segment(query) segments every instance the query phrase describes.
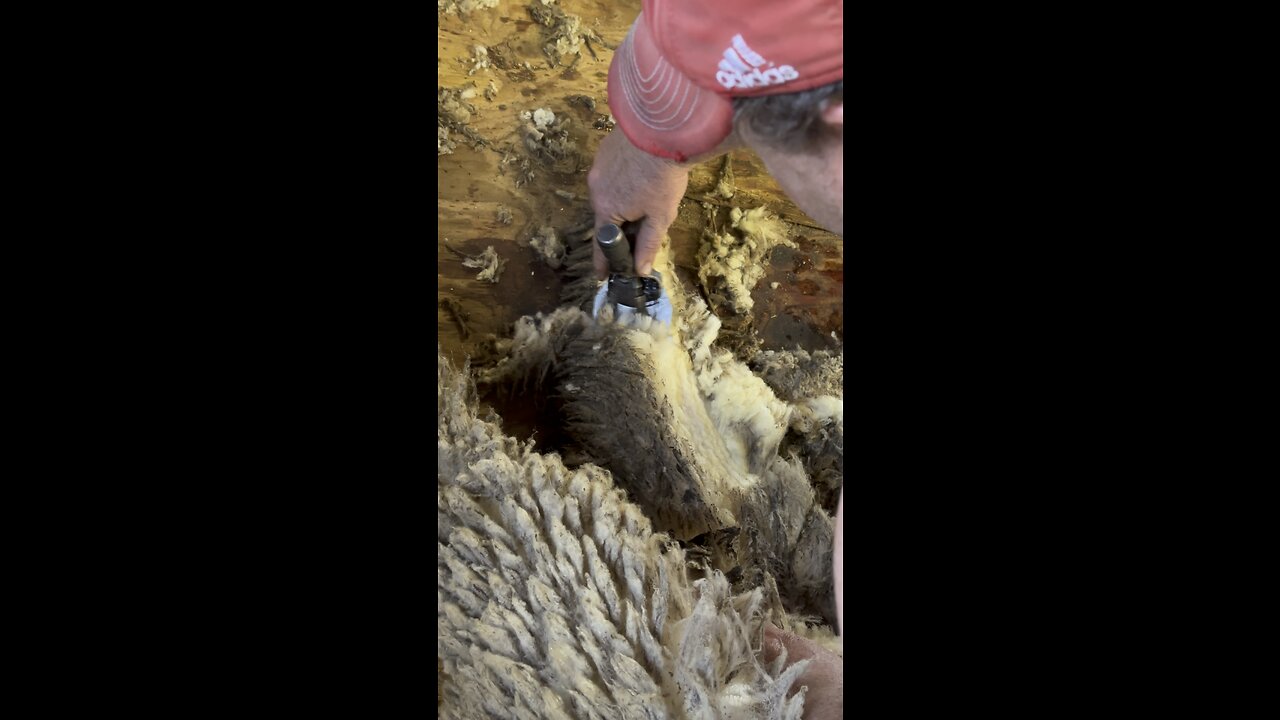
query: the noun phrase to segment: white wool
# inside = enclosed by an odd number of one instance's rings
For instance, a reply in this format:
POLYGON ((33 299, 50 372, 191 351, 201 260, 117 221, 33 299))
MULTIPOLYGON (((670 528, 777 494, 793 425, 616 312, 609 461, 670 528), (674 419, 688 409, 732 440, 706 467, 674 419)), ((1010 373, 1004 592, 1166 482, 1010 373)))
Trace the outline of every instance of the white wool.
POLYGON ((465 16, 476 10, 492 8, 498 6, 499 0, 438 0, 438 12, 448 14, 459 14, 465 16))
POLYGON ((540 108, 533 111, 532 116, 533 124, 540 130, 544 130, 554 122, 556 117, 553 111, 545 108, 540 108))
POLYGON ((691 301, 685 312, 686 332, 684 345, 690 359, 700 394, 704 400, 717 432, 744 470, 756 474, 761 473, 776 453, 786 431, 791 410, 788 404, 779 400, 771 389, 728 351, 711 347, 720 328, 720 320, 708 310, 700 297, 691 301))
MULTIPOLYGON (((468 72, 468 76, 473 75, 480 70, 490 68, 490 63, 488 53, 488 49, 482 45, 475 45, 473 49, 474 55, 472 62, 472 66, 468 72)), ((471 91, 473 96, 475 91, 471 91)))
POLYGON ((795 412, 791 420, 791 426, 801 433, 809 433, 818 428, 833 425, 840 426, 842 434, 843 418, 843 399, 830 395, 825 395, 802 400, 794 405, 795 412))
POLYGON ((465 267, 482 269, 477 275, 475 279, 497 283, 507 260, 497 257, 494 246, 490 245, 478 256, 465 258, 462 263, 465 267))
POLYGON ((740 314, 749 312, 755 306, 750 292, 767 271, 767 261, 772 250, 779 245, 797 247, 790 237, 789 225, 762 207, 744 211, 735 207, 730 212, 731 228, 737 232, 707 232, 699 249, 699 277, 704 286, 712 285, 727 298, 729 309, 740 314))
POLYGON ((628 339, 641 357, 651 363, 653 370, 651 377, 656 388, 673 408, 672 418, 676 431, 688 439, 691 447, 700 448, 697 460, 714 469, 708 476, 713 484, 705 488, 707 504, 721 515, 720 521, 726 526, 733 524, 737 502, 735 497, 753 485, 756 479, 750 476, 744 440, 732 431, 726 436, 724 427, 713 419, 708 405, 699 387, 699 378, 694 374, 690 358, 669 326, 641 318, 636 321, 638 331, 629 333, 628 339))
POLYGON ((552 227, 543 225, 537 232, 530 241, 530 245, 534 248, 550 267, 554 269, 560 268, 564 260, 566 249, 564 244, 552 227))

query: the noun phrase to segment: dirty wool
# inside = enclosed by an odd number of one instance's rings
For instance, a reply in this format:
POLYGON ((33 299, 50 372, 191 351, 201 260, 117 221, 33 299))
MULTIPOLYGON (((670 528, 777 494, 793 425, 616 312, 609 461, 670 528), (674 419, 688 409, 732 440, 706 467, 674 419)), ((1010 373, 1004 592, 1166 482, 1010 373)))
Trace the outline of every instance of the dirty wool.
MULTIPOLYGON (((498 342, 500 362, 479 372, 480 382, 527 396, 542 393, 556 397, 565 428, 591 461, 605 468, 660 531, 702 548, 707 568, 727 574, 737 591, 777 584, 785 610, 834 623, 834 599, 831 587, 832 521, 826 484, 840 484, 834 470, 843 471, 843 401, 839 389, 808 378, 808 364, 774 362, 768 375, 773 385, 715 343, 721 321, 696 294, 683 292, 673 275, 664 274, 677 318, 671 326, 641 316, 615 321, 606 313, 595 320, 571 296, 559 311, 517 321, 512 338, 498 342), (825 472, 815 492, 814 470, 825 472)), ((579 247, 569 248, 569 286, 589 291, 590 283, 572 283, 574 273, 590 273, 590 256, 579 247)))
POLYGON ((759 661, 764 622, 786 623, 788 619, 770 608, 762 588, 734 594, 725 575, 713 570, 693 574, 685 551, 667 535, 655 531, 643 508, 629 501, 607 470, 590 464, 568 469, 557 454, 542 454, 504 434, 496 417, 478 415, 475 390, 466 368, 456 369, 440 351, 438 379, 438 655, 442 676, 438 710, 441 718, 800 718, 806 691, 793 687, 808 660, 787 667, 785 656, 766 666, 759 661))

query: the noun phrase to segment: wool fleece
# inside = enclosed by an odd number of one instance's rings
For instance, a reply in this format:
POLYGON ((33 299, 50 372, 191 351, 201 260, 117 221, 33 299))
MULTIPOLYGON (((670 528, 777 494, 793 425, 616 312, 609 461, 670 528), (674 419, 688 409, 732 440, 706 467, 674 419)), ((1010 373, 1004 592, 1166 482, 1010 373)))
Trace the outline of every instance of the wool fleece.
MULTIPOLYGON (((842 470, 843 400, 831 395, 810 397, 788 392, 786 401, 752 369, 715 343, 722 323, 696 294, 685 292, 670 271, 662 274, 676 317, 670 326, 640 315, 615 320, 606 311, 598 320, 580 309, 595 286, 581 277, 590 273, 590 246, 577 237, 570 240, 568 278, 574 293, 558 311, 517 321, 512 339, 496 344, 502 360, 479 374, 485 384, 516 387, 527 395, 531 385, 560 399, 564 427, 591 461, 605 468, 661 532, 709 547, 707 567, 729 575, 738 591, 766 586, 767 578, 775 579, 786 611, 817 617, 834 626, 834 595, 831 583, 833 520, 814 491, 807 467, 830 470, 836 457, 842 470), (822 452, 824 458, 805 458, 804 451, 822 452)), ((776 363, 770 376, 778 387, 812 388, 820 385, 790 376, 786 363, 776 363)), ((668 271, 661 254, 657 265, 668 271)))
POLYGON ((665 534, 655 533, 644 511, 615 487, 610 473, 591 463, 569 470, 555 454, 543 455, 503 433, 495 417, 479 418, 474 386, 465 367, 459 371, 438 351, 438 655, 441 674, 439 717, 700 719, 801 718, 805 689, 787 697, 808 660, 786 667, 785 656, 766 666, 759 661, 765 619, 788 625, 788 620, 767 610, 761 588, 734 595, 725 576, 714 569, 693 581, 685 552, 665 534))

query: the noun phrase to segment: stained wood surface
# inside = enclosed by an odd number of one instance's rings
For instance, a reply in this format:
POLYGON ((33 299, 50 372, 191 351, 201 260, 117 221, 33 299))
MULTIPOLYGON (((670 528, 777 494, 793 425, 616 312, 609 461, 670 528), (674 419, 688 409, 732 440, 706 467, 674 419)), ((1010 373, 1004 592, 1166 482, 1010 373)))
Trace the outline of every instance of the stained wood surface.
MULTIPOLYGON (((609 114, 606 98, 607 71, 613 51, 594 42, 570 68, 571 56, 554 68, 543 51, 546 29, 531 18, 530 3, 502 1, 496 8, 474 11, 468 17, 439 16, 438 88, 459 89, 474 87, 477 95, 468 101, 477 110, 466 124, 486 145, 476 150, 455 132, 449 135, 457 144, 452 154, 438 156, 438 340, 455 362, 476 351, 485 334, 509 335, 512 322, 522 316, 555 309, 559 305, 560 275, 539 258, 527 241, 542 224, 562 231, 590 217, 585 175, 600 139, 608 130, 592 127, 599 114, 609 114), (534 180, 517 188, 523 151, 520 113, 545 108, 570 119, 570 136, 581 151, 580 167, 562 174, 531 161, 534 180), (464 260, 445 246, 445 242, 463 254, 478 255, 490 244, 507 263, 497 285, 475 279, 478 270, 462 266, 464 260), (470 73, 476 44, 489 48, 491 67, 470 73), (593 112, 583 106, 576 96, 589 96, 597 104, 593 112), (499 207, 510 210, 511 224, 499 223, 499 207), (498 90, 490 99, 483 94, 491 79, 498 90)), ((748 209, 763 205, 794 224, 800 250, 775 249, 766 275, 753 292, 755 326, 768 347, 828 347, 836 344, 830 332, 840 335, 843 315, 843 241, 818 227, 784 195, 753 153, 737 150, 731 157, 737 193, 732 200, 715 199, 721 204, 748 209)), ((712 160, 695 169, 678 220, 669 233, 669 255, 686 281, 696 278, 696 256, 704 218, 699 202, 708 198, 719 176, 720 160, 712 160)), ((558 0, 563 11, 577 16, 610 46, 617 47, 640 8, 637 0, 558 0)))

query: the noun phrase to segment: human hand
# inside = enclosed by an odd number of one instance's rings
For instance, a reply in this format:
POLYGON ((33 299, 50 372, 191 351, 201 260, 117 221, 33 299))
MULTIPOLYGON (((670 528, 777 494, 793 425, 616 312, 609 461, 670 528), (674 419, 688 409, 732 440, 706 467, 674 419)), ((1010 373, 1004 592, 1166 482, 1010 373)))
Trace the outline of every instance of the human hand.
MULTIPOLYGON (((595 217, 595 230, 610 223, 621 226, 625 221, 643 221, 640 226, 634 254, 635 271, 639 275, 649 275, 664 236, 675 219, 679 202, 687 189, 689 168, 669 160, 651 155, 633 146, 621 131, 614 131, 602 140, 587 179, 595 217)), ((597 279, 605 279, 609 266, 598 245, 593 242, 593 261, 597 279)))
POLYGON ((786 649, 788 665, 804 659, 812 659, 809 665, 792 686, 795 691, 801 686, 807 686, 803 716, 805 720, 832 720, 843 717, 843 659, 815 642, 779 629, 766 622, 763 649, 763 659, 766 663, 771 662, 780 654, 782 649, 786 649))

